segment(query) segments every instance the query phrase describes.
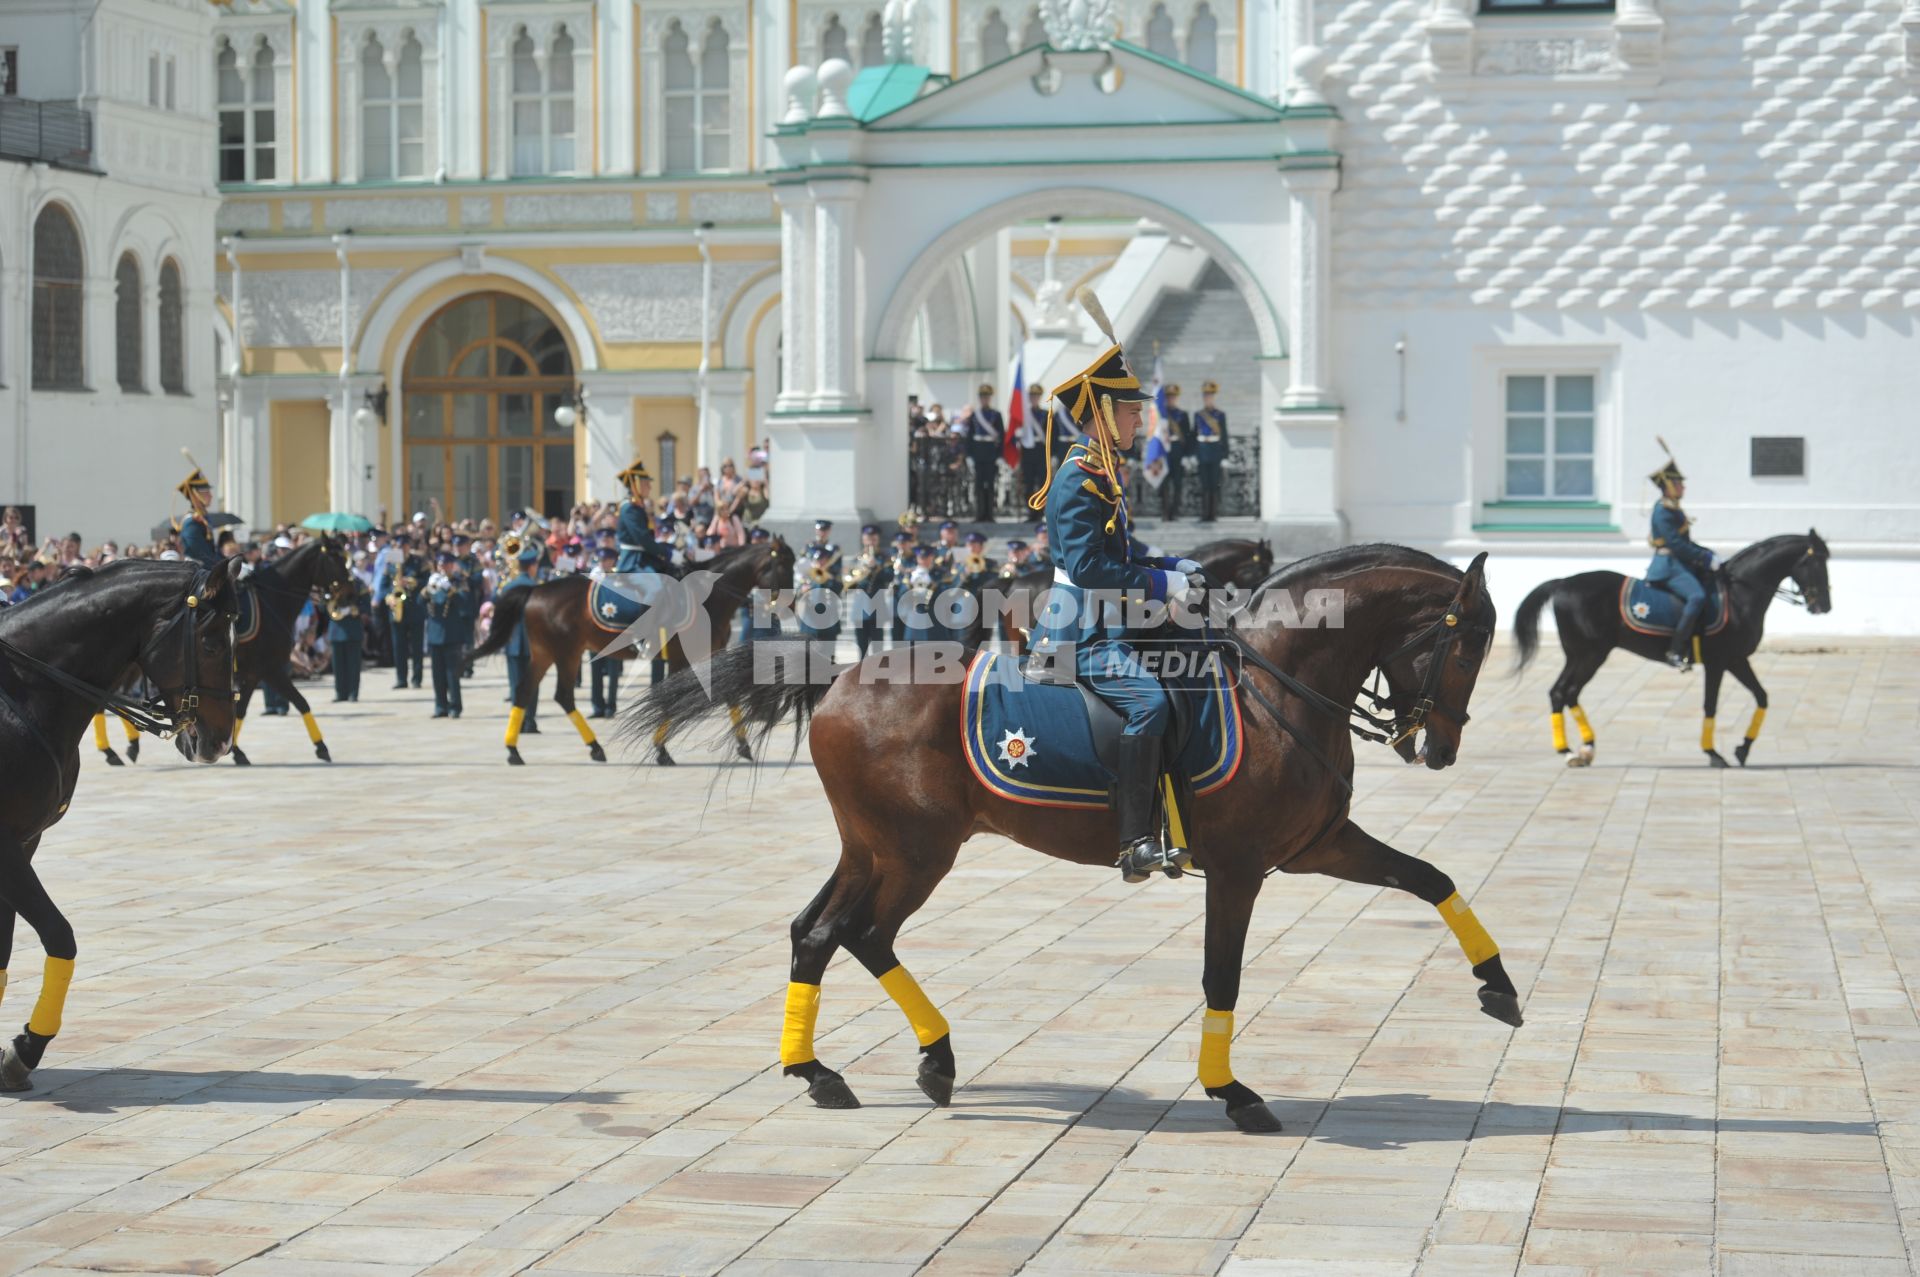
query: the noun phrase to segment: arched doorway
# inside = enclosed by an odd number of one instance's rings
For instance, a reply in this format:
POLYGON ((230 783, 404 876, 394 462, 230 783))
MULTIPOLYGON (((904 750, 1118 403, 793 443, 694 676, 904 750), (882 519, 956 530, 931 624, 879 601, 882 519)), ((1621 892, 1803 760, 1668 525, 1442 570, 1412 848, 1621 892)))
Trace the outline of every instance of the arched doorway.
POLYGON ((514 510, 535 509, 547 517, 564 517, 576 498, 575 431, 554 421, 555 410, 575 395, 574 363, 559 323, 532 303, 504 292, 471 294, 447 305, 423 326, 408 353, 403 377, 405 466, 408 508, 424 512, 436 501, 445 518, 501 520, 514 510))

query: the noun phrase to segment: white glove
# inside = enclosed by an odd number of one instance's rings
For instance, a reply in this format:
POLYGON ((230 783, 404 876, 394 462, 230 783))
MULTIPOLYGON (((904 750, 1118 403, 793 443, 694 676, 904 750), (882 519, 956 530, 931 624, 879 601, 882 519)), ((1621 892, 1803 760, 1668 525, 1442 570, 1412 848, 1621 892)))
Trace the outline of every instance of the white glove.
POLYGON ((1176 570, 1189 575, 1203 572, 1203 564, 1187 558, 1180 558, 1174 566, 1176 570))
POLYGON ((1184 599, 1192 591, 1188 572, 1177 570, 1166 571, 1167 585, 1167 602, 1176 603, 1184 599))
POLYGON ((1720 570, 1724 561, 1715 553, 1709 551, 1709 570, 1716 572, 1720 570))

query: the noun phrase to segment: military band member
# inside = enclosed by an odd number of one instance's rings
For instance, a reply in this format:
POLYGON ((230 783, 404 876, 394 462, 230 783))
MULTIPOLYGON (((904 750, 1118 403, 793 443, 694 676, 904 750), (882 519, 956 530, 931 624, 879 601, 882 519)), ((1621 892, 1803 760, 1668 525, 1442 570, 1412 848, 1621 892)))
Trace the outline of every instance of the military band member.
POLYGON ((890 643, 895 646, 903 644, 907 637, 905 619, 899 607, 899 601, 907 579, 914 569, 917 540, 914 532, 904 528, 894 534, 894 544, 887 571, 887 586, 892 604, 892 616, 889 628, 890 643))
POLYGON ((989 522, 993 520, 999 467, 1005 438, 1005 428, 1002 416, 992 405, 995 389, 989 384, 982 383, 978 390, 978 401, 971 413, 967 424, 966 445, 968 455, 972 463, 976 522, 989 522))
POLYGON ((954 576, 957 583, 977 597, 986 586, 995 580, 998 569, 997 563, 985 553, 987 539, 983 533, 973 530, 965 536, 965 552, 961 557, 954 576))
POLYGON ((938 527, 937 532, 938 540, 935 546, 935 556, 943 569, 951 573, 957 568, 963 552, 958 524, 951 520, 945 520, 938 527))
POLYGON ((1684 607, 1673 632, 1666 656, 1667 663, 1684 672, 1692 668, 1692 639, 1707 603, 1707 585, 1721 566, 1720 557, 1694 542, 1690 536, 1691 522, 1679 504, 1685 493, 1685 478, 1670 455, 1666 465, 1649 477, 1663 493, 1652 514, 1649 543, 1655 551, 1645 579, 1682 598, 1684 607))
POLYGON ((471 642, 477 608, 457 556, 444 550, 438 557, 435 573, 430 577, 423 592, 426 613, 425 636, 430 651, 435 703, 434 717, 460 717, 463 707, 461 681, 465 649, 471 642))
POLYGON ((844 580, 837 568, 837 547, 818 542, 808 549, 804 562, 796 570, 797 579, 794 611, 800 637, 814 641, 837 641, 841 628, 840 596, 844 580))
POLYGON ((177 488, 188 502, 189 511, 182 520, 179 533, 182 556, 209 569, 221 568, 223 560, 208 522, 207 515, 213 496, 212 483, 196 468, 177 488))
POLYGON ((420 553, 410 534, 403 533, 396 539, 402 550, 402 557, 394 572, 387 603, 393 617, 393 637, 396 690, 407 687, 410 665, 412 688, 422 688, 425 663, 426 614, 424 604, 424 585, 430 573, 428 565, 420 553))
POLYGON ((1041 566, 1034 559, 1032 547, 1024 540, 1014 539, 1007 542, 1008 557, 1000 570, 1000 577, 1005 581, 1010 581, 1041 566))
POLYGON ((1182 388, 1177 384, 1169 384, 1164 387, 1165 408, 1166 477, 1160 488, 1163 519, 1170 522, 1177 520, 1184 481, 1184 467, 1192 446, 1192 424, 1189 414, 1178 406, 1182 388))
POLYGON ((1193 450, 1197 459, 1202 496, 1201 523, 1214 522, 1217 518, 1222 482, 1222 468, 1229 451, 1229 434, 1226 414, 1216 406, 1218 383, 1209 379, 1202 386, 1202 407, 1193 419, 1193 450))
POLYGON ((880 637, 879 600, 884 597, 890 578, 890 561, 881 542, 879 526, 867 523, 861 530, 861 544, 858 552, 846 566, 845 584, 858 609, 854 634, 859 655, 863 658, 880 637))
MULTIPOLYGON (((540 562, 543 548, 537 540, 529 538, 515 552, 511 561, 513 575, 501 583, 496 593, 496 612, 499 598, 510 590, 529 589, 541 582, 540 562)), ((520 683, 528 675, 530 663, 530 644, 523 620, 516 624, 503 649, 508 678, 508 702, 517 707, 520 683)), ((540 734, 536 719, 538 692, 536 688, 519 727, 519 734, 540 734)))
POLYGON ((1031 556, 1033 564, 1038 567, 1050 567, 1054 565, 1054 557, 1052 551, 1049 531, 1046 523, 1036 524, 1033 531, 1032 552, 1031 556))
MULTIPOLYGON (((815 520, 813 541, 807 548, 803 555, 810 555, 814 548, 823 547, 828 550, 831 570, 837 575, 842 574, 844 570, 842 549, 832 539, 833 521, 823 518, 815 520)), ((804 561, 798 568, 804 568, 804 561)))
POLYGON ((933 545, 918 544, 913 548, 913 563, 895 584, 894 606, 903 623, 906 643, 921 643, 949 640, 952 636, 949 630, 936 619, 935 606, 941 593, 952 584, 952 576, 933 545))
MULTIPOLYGON (((621 659, 597 659, 590 660, 592 674, 590 718, 601 719, 613 717, 617 712, 617 700, 620 679, 625 662, 621 659)), ((602 580, 617 573, 618 549, 608 543, 599 550, 597 565, 590 575, 595 580, 602 580)))
POLYGON ((335 687, 334 703, 357 701, 364 656, 366 625, 372 610, 372 596, 370 588, 356 576, 329 605, 327 636, 335 687))

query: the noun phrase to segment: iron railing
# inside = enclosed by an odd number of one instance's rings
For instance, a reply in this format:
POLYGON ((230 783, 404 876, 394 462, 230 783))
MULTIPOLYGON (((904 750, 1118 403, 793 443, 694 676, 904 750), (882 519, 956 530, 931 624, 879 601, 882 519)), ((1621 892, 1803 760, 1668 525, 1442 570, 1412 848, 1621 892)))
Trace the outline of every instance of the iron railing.
POLYGON ((71 102, 59 101, 40 102, 14 97, 0 98, 0 158, 43 162, 62 167, 87 170, 93 169, 93 120, 87 111, 71 102))

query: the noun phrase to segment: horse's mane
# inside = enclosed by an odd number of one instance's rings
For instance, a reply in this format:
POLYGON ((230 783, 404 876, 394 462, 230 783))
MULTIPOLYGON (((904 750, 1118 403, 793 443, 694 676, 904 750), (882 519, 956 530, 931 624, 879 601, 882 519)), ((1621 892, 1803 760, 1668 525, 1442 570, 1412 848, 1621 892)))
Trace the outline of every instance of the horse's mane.
POLYGON ((1390 567, 1410 568, 1443 574, 1455 580, 1463 576, 1462 572, 1451 564, 1423 551, 1391 543, 1367 543, 1341 547, 1304 558, 1277 569, 1254 590, 1254 600, 1271 587, 1300 585, 1305 579, 1316 579, 1369 568, 1390 567))
POLYGON ((1787 542, 1810 542, 1807 534, 1792 533, 1777 535, 1752 543, 1731 555, 1726 561, 1729 569, 1742 565, 1755 559, 1764 558, 1787 542))

